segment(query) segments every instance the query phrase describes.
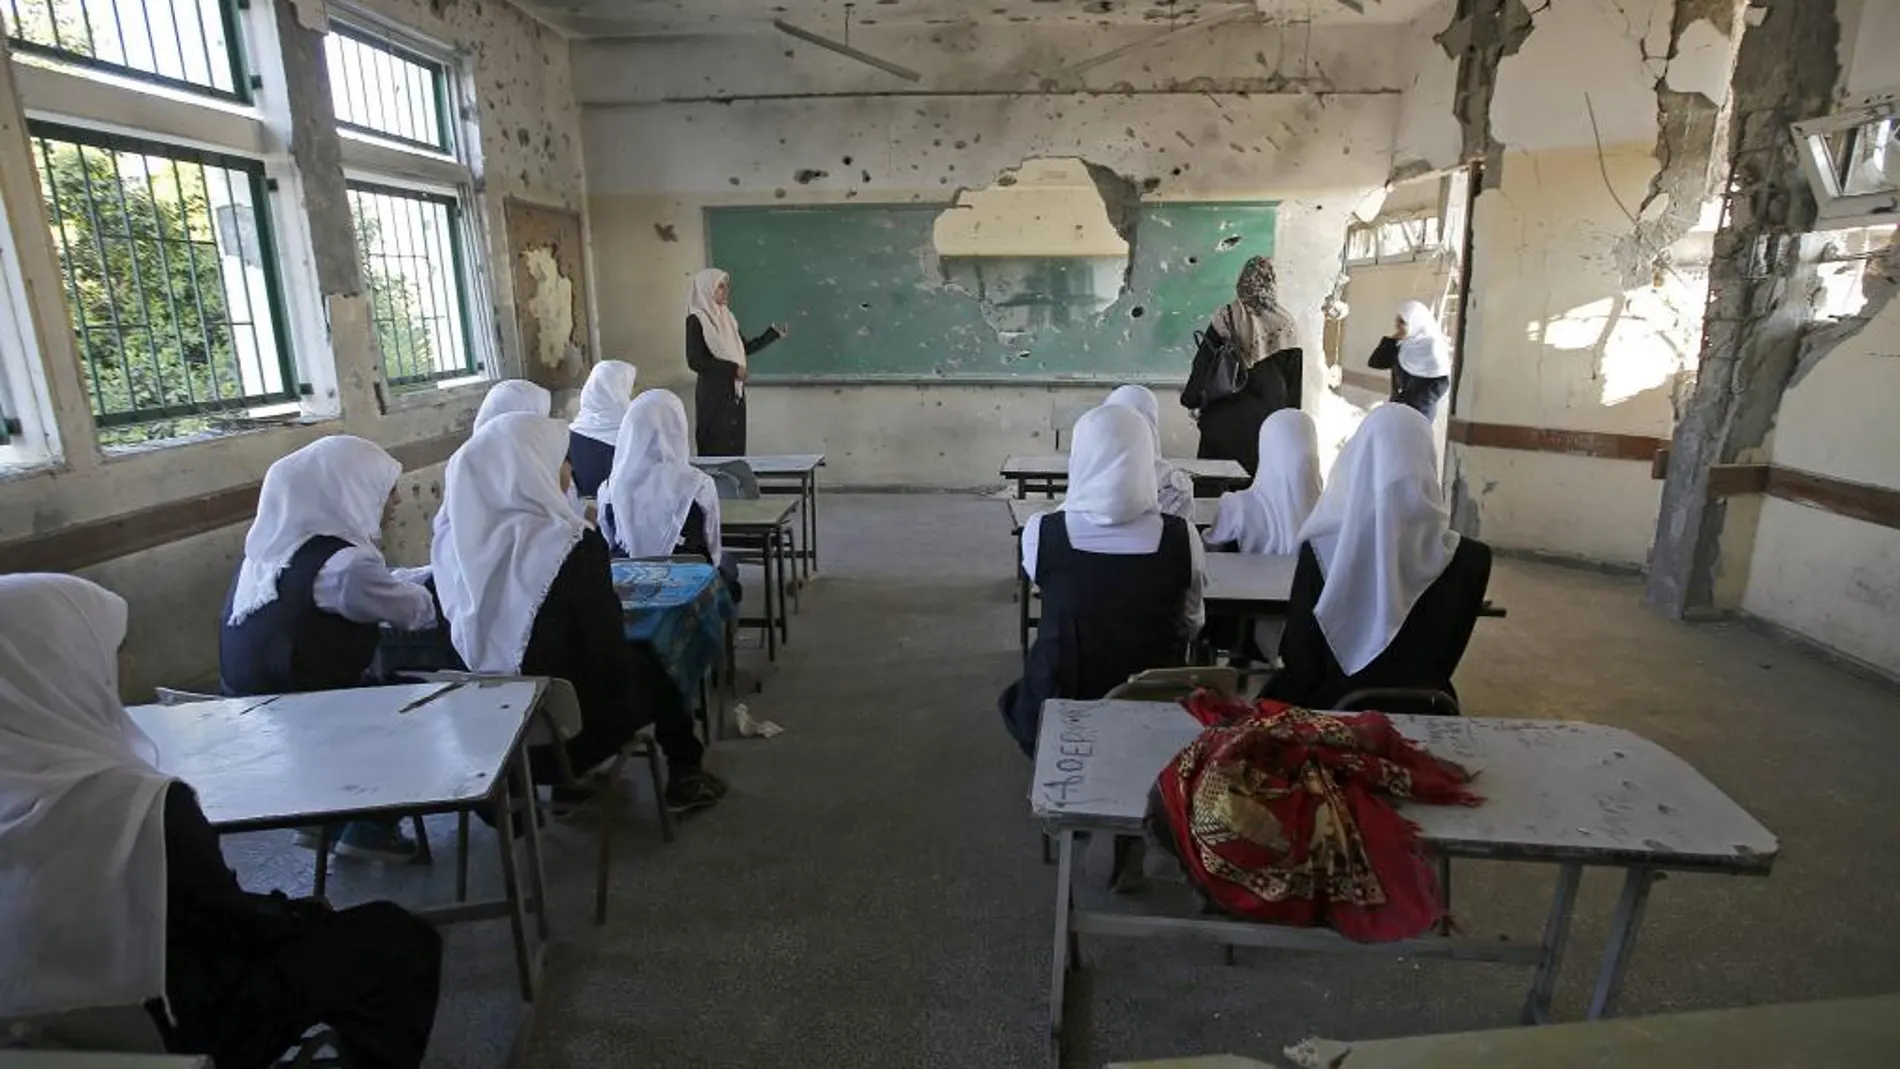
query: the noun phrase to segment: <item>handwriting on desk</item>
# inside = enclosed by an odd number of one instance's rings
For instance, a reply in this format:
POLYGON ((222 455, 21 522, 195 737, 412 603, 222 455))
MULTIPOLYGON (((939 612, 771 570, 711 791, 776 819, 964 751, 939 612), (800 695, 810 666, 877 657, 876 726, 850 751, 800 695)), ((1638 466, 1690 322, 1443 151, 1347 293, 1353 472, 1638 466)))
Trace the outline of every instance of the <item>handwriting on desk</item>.
POLYGON ((1064 709, 1059 715, 1059 729, 1056 736, 1056 757, 1053 764, 1058 777, 1044 781, 1041 785, 1050 802, 1056 805, 1064 805, 1070 801, 1072 793, 1079 789, 1085 781, 1087 768, 1096 751, 1094 727, 1089 720, 1090 709, 1064 709))

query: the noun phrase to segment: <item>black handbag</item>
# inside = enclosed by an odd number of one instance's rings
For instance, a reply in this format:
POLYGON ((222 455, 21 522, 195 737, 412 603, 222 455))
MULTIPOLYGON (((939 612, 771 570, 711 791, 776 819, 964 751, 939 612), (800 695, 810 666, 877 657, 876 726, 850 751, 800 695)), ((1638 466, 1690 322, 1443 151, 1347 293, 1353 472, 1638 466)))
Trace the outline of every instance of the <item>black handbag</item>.
POLYGON ((1197 354, 1211 352, 1211 358, 1205 360, 1198 358, 1189 380, 1182 390, 1181 400, 1185 407, 1197 410, 1242 391, 1247 384, 1248 370, 1242 355, 1238 339, 1214 333, 1195 331, 1197 354))

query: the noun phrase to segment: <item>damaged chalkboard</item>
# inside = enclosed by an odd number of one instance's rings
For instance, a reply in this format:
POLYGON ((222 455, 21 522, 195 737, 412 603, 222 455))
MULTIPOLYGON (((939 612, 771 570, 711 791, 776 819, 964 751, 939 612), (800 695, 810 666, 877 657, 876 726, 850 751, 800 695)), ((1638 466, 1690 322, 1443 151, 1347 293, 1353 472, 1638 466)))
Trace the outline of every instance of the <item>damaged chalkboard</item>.
POLYGON ((1119 269, 1071 257, 940 260, 933 239, 933 223, 946 204, 707 208, 708 262, 733 275, 733 310, 749 332, 778 321, 790 324, 790 336, 759 357, 751 370, 753 383, 846 382, 1143 382, 1166 385, 1185 381, 1193 353, 1193 335, 1219 306, 1233 299, 1235 278, 1248 257, 1273 254, 1277 208, 1271 203, 1152 203, 1139 205, 1125 287, 1119 269))

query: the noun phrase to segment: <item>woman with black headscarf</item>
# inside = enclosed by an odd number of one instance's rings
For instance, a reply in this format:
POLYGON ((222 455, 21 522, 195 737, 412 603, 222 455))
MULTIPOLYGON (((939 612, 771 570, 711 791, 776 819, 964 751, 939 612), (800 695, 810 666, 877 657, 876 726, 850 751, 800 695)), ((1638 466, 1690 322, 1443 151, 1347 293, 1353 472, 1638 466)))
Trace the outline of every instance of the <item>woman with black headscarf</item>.
POLYGON ((1293 321, 1279 301, 1275 268, 1268 258, 1255 256, 1243 266, 1236 284, 1237 299, 1217 311, 1200 339, 1189 380, 1180 397, 1183 405, 1194 411, 1200 431, 1199 459, 1231 459, 1241 464, 1251 476, 1257 468, 1259 428, 1273 411, 1300 406, 1302 355, 1293 321), (1239 373, 1230 378, 1222 373, 1222 363, 1234 365, 1239 373), (1238 387, 1229 392, 1220 385, 1224 377, 1238 387))

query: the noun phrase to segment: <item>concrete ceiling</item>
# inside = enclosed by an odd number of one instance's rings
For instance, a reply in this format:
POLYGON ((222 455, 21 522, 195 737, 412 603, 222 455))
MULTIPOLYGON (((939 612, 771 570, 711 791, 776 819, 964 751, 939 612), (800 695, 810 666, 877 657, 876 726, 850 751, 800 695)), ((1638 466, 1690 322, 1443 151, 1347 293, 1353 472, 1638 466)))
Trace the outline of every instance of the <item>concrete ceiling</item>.
POLYGON ((639 0, 514 0, 518 4, 565 31, 585 37, 754 32, 768 29, 777 18, 830 34, 842 34, 848 6, 853 27, 939 25, 964 22, 1061 25, 1114 24, 1164 27, 1232 13, 1250 5, 1270 20, 1346 24, 1407 22, 1431 6, 1434 0, 1254 0, 1250 3, 1218 0, 851 0, 639 0))

